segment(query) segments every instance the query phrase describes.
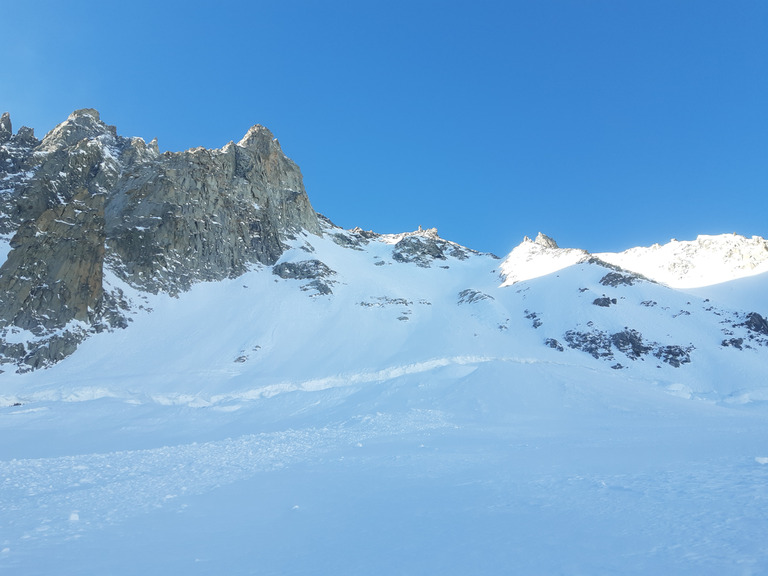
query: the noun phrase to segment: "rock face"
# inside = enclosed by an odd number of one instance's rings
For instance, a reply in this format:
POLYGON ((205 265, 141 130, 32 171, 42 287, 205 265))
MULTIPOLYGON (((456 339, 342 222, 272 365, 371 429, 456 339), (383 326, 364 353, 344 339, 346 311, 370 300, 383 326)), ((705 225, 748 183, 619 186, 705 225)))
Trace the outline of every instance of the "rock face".
POLYGON ((90 195, 84 188, 69 203, 48 209, 34 220, 23 223, 11 242, 12 251, 0 271, 0 318, 16 326, 34 332, 43 329, 53 330, 66 324, 71 320, 92 321, 102 301, 103 264, 105 251, 104 216, 104 195, 90 195))
POLYGON ((102 122, 97 110, 78 110, 39 141, 30 129, 23 127, 14 136, 9 114, 2 114, 0 126, 0 234, 10 238, 11 252, 0 270, 0 335, 5 343, 10 332, 29 330, 36 341, 0 347, 0 362, 37 367, 58 360, 73 345, 45 347, 79 321, 77 340, 89 331, 122 324, 119 308, 120 295, 104 289, 105 267, 132 286, 146 291, 176 293, 187 289, 195 282, 237 276, 254 264, 274 264, 284 250, 282 239, 301 230, 319 234, 321 225, 307 197, 298 166, 285 156, 269 129, 254 125, 238 144, 231 142, 218 151, 199 148, 177 153, 159 153, 156 140, 147 145, 142 139, 119 137, 115 128, 102 122))

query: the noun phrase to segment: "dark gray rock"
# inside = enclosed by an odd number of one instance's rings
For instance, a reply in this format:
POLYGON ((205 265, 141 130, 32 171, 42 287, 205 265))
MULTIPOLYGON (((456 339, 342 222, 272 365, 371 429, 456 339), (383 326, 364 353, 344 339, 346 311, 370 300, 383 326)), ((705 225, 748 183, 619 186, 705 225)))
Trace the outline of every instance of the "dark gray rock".
POLYGON ((446 260, 446 256, 442 246, 433 238, 414 236, 407 236, 395 244, 392 257, 396 261, 402 263, 414 263, 421 267, 429 267, 434 260, 446 260))
MULTIPOLYGON (((479 254, 475 251, 468 249, 455 243, 440 238, 435 228, 425 229, 420 228, 416 231, 404 234, 394 247, 392 257, 396 262, 405 263, 414 263, 421 267, 430 267, 435 260, 445 260, 450 257, 465 261, 472 254, 479 254)), ((493 259, 497 257, 490 255, 493 259)), ((441 268, 448 268, 446 265, 441 268)))
POLYGON ((542 326, 542 322, 538 313, 534 312, 529 312, 528 310, 524 310, 525 318, 532 321, 532 328, 536 329, 542 326))
MULTIPOLYGON (((409 307, 413 305, 413 302, 403 298, 393 298, 385 296, 373 297, 371 301, 365 301, 357 303, 364 307, 374 307, 379 308, 387 306, 396 306, 409 307)), ((429 305, 430 303, 426 301, 420 301, 419 304, 429 305)))
POLYGON ((691 362, 690 353, 694 348, 693 346, 684 347, 676 345, 669 345, 665 346, 661 346, 654 351, 654 356, 669 364, 674 367, 680 367, 680 366, 691 362))
POLYGON ((90 323, 101 306, 104 251, 104 195, 90 195, 84 188, 69 203, 46 210, 36 220, 23 223, 11 242, 12 249, 0 270, 0 326, 13 325, 33 331, 40 329, 52 330, 64 326, 72 319, 90 323))
POLYGON ((610 298, 606 296, 601 296, 603 297, 597 298, 593 301, 593 305, 604 307, 609 307, 613 304, 617 304, 617 299, 614 298, 610 298))
POLYGON ((466 289, 459 292, 458 297, 458 304, 469 304, 478 302, 484 300, 494 300, 493 296, 484 293, 476 290, 470 289, 466 289))
POLYGON ((639 278, 638 276, 630 274, 626 274, 618 272, 611 272, 602 277, 599 282, 601 285, 615 287, 622 285, 631 286, 637 282, 639 278))
POLYGON ((624 328, 626 330, 610 335, 611 343, 628 357, 633 360, 639 359, 640 357, 649 353, 652 347, 644 342, 641 333, 633 329, 624 328))
POLYGON ((331 235, 331 239, 337 244, 343 247, 361 251, 363 245, 368 244, 368 240, 350 233, 349 234, 339 233, 335 233, 331 235))
POLYGON ((570 330, 565 333, 564 338, 570 348, 583 351, 591 355, 597 359, 613 359, 613 354, 611 348, 611 340, 607 333, 597 330, 590 332, 583 332, 574 330, 570 330))
POLYGON ((742 350, 744 340, 741 338, 732 338, 728 339, 724 339, 721 343, 723 347, 733 347, 742 350))
POLYGON ((746 316, 746 321, 743 325, 753 332, 764 335, 768 335, 768 321, 762 316, 756 312, 751 312, 746 316))
POLYGON ((326 279, 337 273, 319 260, 309 260, 298 262, 286 262, 273 266, 273 274, 285 279, 313 280, 300 288, 306 291, 314 291, 314 295, 328 295, 332 294, 332 290, 331 286, 334 282, 326 279))
POLYGON ((547 338, 544 342, 546 346, 562 352, 564 351, 564 347, 562 345, 558 340, 551 338, 547 338))
MULTIPOLYGON (((362 250, 362 246, 367 245, 371 240, 379 237, 380 235, 371 231, 365 231, 358 227, 345 231, 341 231, 330 234, 331 239, 337 244, 343 247, 359 250, 362 250)), ((332 223, 324 217, 321 219, 330 226, 333 227, 332 223)))
POLYGON ((273 267, 273 274, 285 279, 310 279, 325 278, 336 273, 320 260, 307 260, 298 262, 286 262, 278 264, 273 267))
POLYGON ((26 126, 22 126, 14 137, 13 140, 14 144, 21 146, 36 146, 39 142, 34 134, 34 129, 30 128, 26 126))
POLYGON ((88 333, 126 324, 124 316, 114 307, 112 294, 106 302, 103 286, 104 232, 104 196, 91 194, 84 188, 69 203, 46 210, 36 220, 22 224, 11 243, 12 249, 0 270, 0 328, 3 335, 15 327, 28 330, 37 337, 22 349, 0 351, 0 362, 16 362, 22 370, 43 367, 56 362, 71 354, 88 333))

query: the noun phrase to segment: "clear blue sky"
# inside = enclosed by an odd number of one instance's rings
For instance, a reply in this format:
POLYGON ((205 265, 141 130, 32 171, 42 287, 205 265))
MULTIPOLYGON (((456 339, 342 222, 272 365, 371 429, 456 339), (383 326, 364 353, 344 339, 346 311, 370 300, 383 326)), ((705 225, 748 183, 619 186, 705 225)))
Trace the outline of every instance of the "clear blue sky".
POLYGON ((251 124, 264 124, 276 134, 287 154, 301 166, 312 205, 339 225, 389 233, 436 226, 443 237, 502 256, 525 236, 544 231, 564 246, 606 251, 724 232, 768 236, 768 4, 765 0, 445 1, 277 1, 146 2, 6 0, 1 12, 0 109, 9 111, 15 127, 32 126, 40 138, 76 108, 93 107, 124 136, 158 137, 161 150, 180 150, 196 146, 217 147, 241 138, 251 124))

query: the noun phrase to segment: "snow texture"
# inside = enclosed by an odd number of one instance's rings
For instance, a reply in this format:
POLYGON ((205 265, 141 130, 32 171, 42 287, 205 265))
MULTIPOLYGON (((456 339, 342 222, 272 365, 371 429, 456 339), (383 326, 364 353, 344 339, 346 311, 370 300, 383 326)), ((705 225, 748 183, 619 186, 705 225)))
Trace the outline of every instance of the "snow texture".
MULTIPOLYGON (((0 373, 0 573, 11 576, 89 574, 592 574, 759 574, 768 572, 768 392, 765 336, 755 315, 768 316, 766 274, 741 278, 741 266, 720 266, 718 276, 695 272, 702 259, 689 255, 688 277, 720 282, 682 292, 648 268, 614 269, 584 253, 527 241, 503 261, 444 243, 432 232, 359 240, 353 233, 330 229, 322 236, 298 234, 276 268, 257 265, 240 277, 198 284, 176 296, 140 292, 107 272, 109 289, 120 289, 129 305, 129 327, 90 336, 72 356, 45 370, 0 373), (317 276, 333 278, 331 292, 301 289, 317 276), (409 258, 394 258, 402 249, 407 238, 409 258), (595 341, 605 355, 588 352, 595 341), (591 304, 608 297, 608 308, 591 304), (741 339, 741 348, 721 343, 741 339)), ((720 243, 698 248, 719 253, 720 243)))

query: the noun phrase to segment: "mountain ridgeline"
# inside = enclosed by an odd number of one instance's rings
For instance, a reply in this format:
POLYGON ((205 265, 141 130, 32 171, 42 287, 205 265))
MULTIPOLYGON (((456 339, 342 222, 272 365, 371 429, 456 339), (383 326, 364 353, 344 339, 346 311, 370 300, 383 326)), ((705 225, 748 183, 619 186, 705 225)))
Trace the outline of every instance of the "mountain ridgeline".
POLYGON ((10 252, 0 271, 0 328, 4 337, 0 347, 0 360, 34 368, 51 364, 71 353, 88 332, 125 326, 121 293, 104 285, 105 266, 131 285, 147 291, 177 293, 200 281, 213 281, 242 274, 253 263, 274 264, 285 249, 281 239, 300 230, 319 233, 319 221, 307 197, 299 168, 283 152, 270 130, 254 125, 237 145, 231 142, 218 151, 199 148, 177 153, 159 153, 157 143, 119 136, 115 128, 102 122, 97 110, 78 110, 39 141, 28 127, 14 135, 8 113, 1 116, 0 132, 0 233, 10 238, 10 252), (26 331, 21 337, 7 337, 19 329, 26 331))
MULTIPOLYGON (((156 141, 122 137, 93 110, 78 110, 40 140, 25 126, 14 133, 8 113, 0 119, 0 368, 20 373, 54 365, 71 354, 91 335, 127 329, 137 314, 151 314, 142 295, 169 295, 181 299, 200 282, 218 282, 259 273, 260 297, 278 305, 298 290, 315 303, 304 317, 325 333, 322 360, 334 374, 356 349, 366 365, 390 346, 396 356, 412 341, 431 342, 427 362, 453 349, 453 358, 510 357, 515 351, 578 363, 596 363, 610 370, 645 370, 646 377, 656 379, 658 370, 686 371, 700 358, 702 368, 685 381, 709 378, 711 361, 726 367, 746 363, 759 375, 768 364, 768 327, 765 297, 741 301, 711 298, 695 289, 725 282, 738 282, 768 273, 768 242, 761 237, 701 236, 696 240, 635 249, 619 254, 590 254, 583 250, 559 248, 554 240, 540 233, 534 241, 527 238, 503 260, 474 251, 439 237, 435 228, 393 235, 339 228, 312 210, 298 166, 285 156, 269 129, 253 126, 240 141, 216 150, 203 149, 160 153, 156 141), (387 347, 373 336, 378 332, 389 335, 387 347)), ((299 331, 268 331, 274 350, 300 345, 299 331)), ((232 354, 242 370, 256 351, 267 362, 267 346, 250 343, 232 354)), ((269 309, 262 309, 260 322, 279 322, 269 309)), ((312 358, 309 343, 296 353, 312 358)), ((678 371, 668 385, 682 386, 678 371)))

